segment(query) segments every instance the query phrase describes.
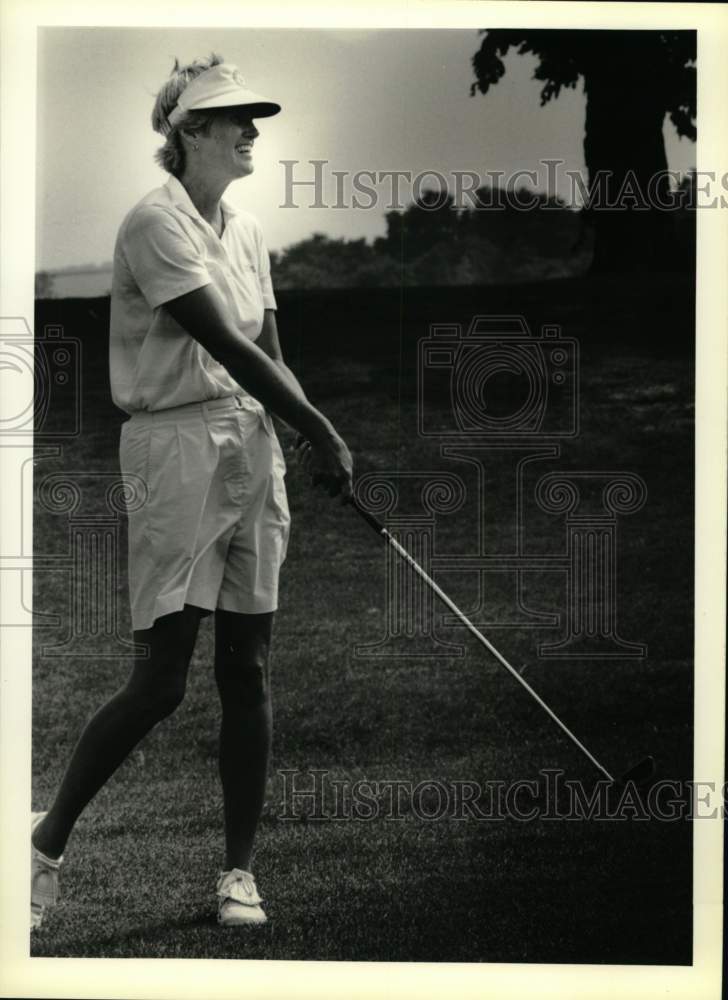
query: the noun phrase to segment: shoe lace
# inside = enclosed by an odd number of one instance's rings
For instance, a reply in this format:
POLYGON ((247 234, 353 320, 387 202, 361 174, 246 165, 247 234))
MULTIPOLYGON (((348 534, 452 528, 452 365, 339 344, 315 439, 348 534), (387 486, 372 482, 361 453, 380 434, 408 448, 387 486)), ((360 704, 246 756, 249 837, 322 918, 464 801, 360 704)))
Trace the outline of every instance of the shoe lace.
POLYGON ((249 872, 234 868, 231 872, 222 874, 218 883, 218 894, 222 897, 236 899, 241 902, 257 902, 259 898, 254 876, 249 872), (247 897, 245 900, 241 896, 247 897))

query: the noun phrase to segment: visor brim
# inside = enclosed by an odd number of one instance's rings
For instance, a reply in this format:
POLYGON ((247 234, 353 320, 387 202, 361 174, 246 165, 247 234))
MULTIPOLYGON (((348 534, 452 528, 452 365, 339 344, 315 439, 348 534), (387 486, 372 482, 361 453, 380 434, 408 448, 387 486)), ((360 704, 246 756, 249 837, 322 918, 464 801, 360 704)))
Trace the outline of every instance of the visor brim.
POLYGON ((272 117, 281 111, 280 105, 261 96, 250 92, 242 91, 195 102, 193 106, 187 108, 175 107, 168 117, 169 125, 174 126, 188 113, 196 111, 204 111, 221 110, 229 108, 244 108, 249 111, 252 118, 272 117))
POLYGON ((249 111, 251 117, 256 118, 271 117, 277 114, 281 111, 281 106, 273 102, 265 101, 260 102, 229 105, 216 106, 222 110, 229 107, 239 107, 244 108, 249 111))

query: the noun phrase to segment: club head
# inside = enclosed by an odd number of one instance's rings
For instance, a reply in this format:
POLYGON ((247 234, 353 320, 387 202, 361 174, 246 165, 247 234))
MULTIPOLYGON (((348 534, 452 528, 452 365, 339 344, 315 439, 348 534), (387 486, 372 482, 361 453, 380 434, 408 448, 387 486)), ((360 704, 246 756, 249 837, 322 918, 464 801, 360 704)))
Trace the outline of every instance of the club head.
POLYGON ((655 773, 655 759, 650 755, 648 755, 623 774, 619 780, 619 784, 624 786, 631 782, 638 787, 643 787, 648 783, 655 773))

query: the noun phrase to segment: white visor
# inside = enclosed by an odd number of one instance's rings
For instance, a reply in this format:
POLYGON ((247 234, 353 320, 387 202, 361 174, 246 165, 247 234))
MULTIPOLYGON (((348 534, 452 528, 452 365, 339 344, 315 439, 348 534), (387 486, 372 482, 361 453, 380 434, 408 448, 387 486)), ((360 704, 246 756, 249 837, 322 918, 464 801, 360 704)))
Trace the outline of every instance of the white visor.
POLYGON ((251 117, 270 117, 282 110, 280 105, 248 89, 239 71, 234 65, 221 63, 203 72, 189 83, 180 96, 175 107, 168 116, 170 128, 178 123, 187 111, 242 106, 249 108, 251 117))

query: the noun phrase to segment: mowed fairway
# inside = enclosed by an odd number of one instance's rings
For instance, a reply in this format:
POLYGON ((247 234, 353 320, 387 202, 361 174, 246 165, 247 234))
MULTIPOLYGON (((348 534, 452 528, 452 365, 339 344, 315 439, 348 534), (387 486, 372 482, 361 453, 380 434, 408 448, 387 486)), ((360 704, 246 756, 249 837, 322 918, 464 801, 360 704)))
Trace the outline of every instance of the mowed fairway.
MULTIPOLYGON (((410 804, 396 820, 383 809, 370 819, 306 817, 310 803, 285 801, 283 771, 298 771, 298 788, 311 787, 315 768, 329 781, 478 782, 536 780, 541 769, 558 768, 592 786, 594 771, 542 711, 462 628, 438 628, 439 636, 465 646, 465 656, 375 658, 354 655, 355 646, 380 640, 385 628, 385 557, 382 545, 354 513, 312 490, 290 462, 288 482, 293 528, 273 646, 275 737, 269 792, 254 867, 270 923, 255 932, 220 931, 215 924, 214 880, 222 865, 222 807, 216 767, 218 708, 211 667, 213 619, 202 622, 185 704, 143 742, 83 815, 66 852, 61 901, 31 945, 33 955, 472 962, 691 963, 691 824, 648 819, 557 821, 447 815, 429 820, 410 804)), ((644 509, 618 521, 618 621, 621 636, 649 646, 646 659, 539 659, 538 644, 560 638, 559 628, 494 627, 488 636, 612 772, 619 773, 649 751, 657 757, 659 778, 687 780, 692 766, 693 390, 694 343, 690 284, 671 277, 663 282, 556 282, 523 288, 439 290, 281 297, 279 321, 289 364, 351 445, 358 473, 444 469, 461 474, 470 492, 461 511, 444 516, 438 543, 448 551, 471 552, 474 515, 468 467, 440 457, 437 441, 417 436, 416 345, 431 323, 467 323, 472 313, 523 313, 537 334, 542 323, 557 323, 581 344, 580 434, 537 472, 562 469, 635 472, 648 487, 644 509)), ((35 609, 63 616, 61 628, 35 632, 33 737, 34 809, 46 807, 84 720, 124 680, 129 660, 43 656, 40 645, 60 640, 68 628, 68 575, 61 570, 34 574, 35 609)), ((115 472, 120 415, 108 400, 105 302, 43 302, 37 323, 60 322, 83 343, 83 435, 63 445, 62 456, 37 461, 36 485, 50 472, 115 472)), ((67 550, 67 517, 35 507, 35 553, 60 555, 67 550)), ((529 606, 553 612, 564 608, 564 577, 545 571, 525 580, 529 606)), ((509 480, 494 474, 489 480, 492 540, 510 532, 509 480)), ((529 551, 563 551, 563 520, 542 515, 530 522, 529 551)), ((449 573, 438 580, 468 612, 477 605, 472 575, 449 573)), ((130 638, 123 549, 117 585, 121 634, 130 638)), ((87 485, 89 509, 103 514, 105 481, 87 485)), ((501 592, 484 595, 489 614, 507 616, 501 592)), ((293 437, 285 428, 280 438, 287 449, 293 437)))

